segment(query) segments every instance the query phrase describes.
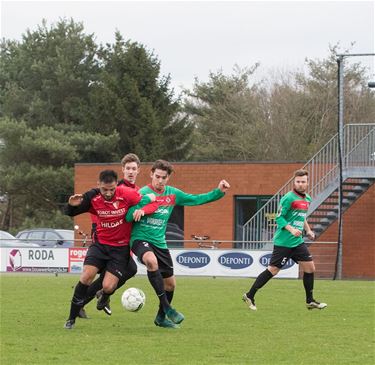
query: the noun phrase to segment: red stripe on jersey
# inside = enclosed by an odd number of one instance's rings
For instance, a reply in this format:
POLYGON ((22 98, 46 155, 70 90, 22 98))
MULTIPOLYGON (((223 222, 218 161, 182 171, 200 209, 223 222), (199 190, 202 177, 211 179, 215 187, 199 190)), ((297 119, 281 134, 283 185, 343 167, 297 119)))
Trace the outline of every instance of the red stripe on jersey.
POLYGON ((307 211, 309 207, 309 202, 302 200, 296 200, 292 202, 292 209, 300 210, 304 210, 307 211))
POLYGON ((175 205, 176 197, 173 193, 172 195, 161 196, 157 196, 156 198, 156 202, 157 202, 159 206, 173 206, 175 205))

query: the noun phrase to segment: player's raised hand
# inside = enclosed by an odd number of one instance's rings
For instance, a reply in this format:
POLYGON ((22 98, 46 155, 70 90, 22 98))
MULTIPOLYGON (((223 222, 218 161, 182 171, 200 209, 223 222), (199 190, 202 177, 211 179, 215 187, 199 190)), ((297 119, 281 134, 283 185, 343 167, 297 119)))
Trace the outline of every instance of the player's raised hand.
POLYGON ((230 187, 230 184, 225 180, 221 180, 219 183, 218 187, 222 192, 226 192, 230 187))
POLYGON ((83 199, 83 195, 81 194, 75 194, 69 197, 69 202, 68 200, 69 205, 73 206, 77 206, 80 205, 83 199))

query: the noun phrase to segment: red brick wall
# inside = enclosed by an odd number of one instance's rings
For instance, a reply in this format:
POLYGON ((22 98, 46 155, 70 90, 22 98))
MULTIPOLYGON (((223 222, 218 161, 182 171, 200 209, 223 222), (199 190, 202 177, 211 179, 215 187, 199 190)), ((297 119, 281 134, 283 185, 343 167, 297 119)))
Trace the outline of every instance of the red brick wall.
MULTIPOLYGON (((295 170, 301 167, 302 163, 235 163, 231 164, 211 163, 206 164, 198 163, 173 163, 175 171, 170 178, 169 184, 189 193, 197 194, 206 192, 216 187, 221 179, 225 179, 231 184, 231 188, 223 199, 206 205, 184 208, 184 231, 186 240, 191 239, 191 235, 208 235, 213 240, 233 240, 234 234, 234 195, 273 195, 290 177, 295 170)), ((75 192, 80 193, 96 186, 97 179, 100 171, 110 168, 118 172, 120 178, 122 174, 120 164, 75 164, 75 192)), ((150 172, 151 164, 145 163, 141 165, 141 171, 137 179, 137 185, 144 186, 150 182, 150 172)), ((90 220, 87 214, 75 217, 75 222, 86 232, 90 232, 90 220)), ((228 243, 220 246, 230 248, 232 244, 228 243)))
MULTIPOLYGON (((171 176, 169 184, 186 192, 196 194, 206 192, 217 186, 220 179, 225 179, 231 184, 231 188, 224 198, 216 202, 196 207, 185 207, 185 239, 189 240, 193 234, 210 236, 210 239, 231 241, 234 237, 234 195, 273 195, 292 175, 295 170, 301 167, 303 163, 174 163, 175 173, 171 176)), ((343 271, 344 277, 375 278, 374 259, 375 239, 374 241, 375 224, 374 211, 375 189, 373 185, 344 215, 344 250, 343 271)), ((122 174, 120 164, 75 164, 75 192, 83 192, 95 186, 100 171, 108 168, 115 169, 121 178, 122 174)), ((333 247, 311 245, 317 267, 322 272, 317 274, 322 277, 331 277, 334 269, 335 251, 333 247), (327 258, 328 252, 331 258, 327 258)), ((150 182, 150 163, 143 163, 137 181, 137 185, 142 186, 150 182)), ((318 240, 322 241, 337 241, 337 224, 333 224, 318 240)), ((85 214, 75 218, 75 224, 79 225, 84 231, 89 232, 91 226, 89 216, 85 214)), ((220 246, 230 248, 231 244, 227 243, 220 246)))
MULTIPOLYGON (((375 278, 375 185, 373 185, 343 214, 343 277, 348 278, 375 278)), ((331 226, 319 238, 320 241, 337 241, 338 231, 338 225, 337 222, 331 226)))
MULTIPOLYGON (((314 243, 308 248, 313 256, 314 261, 316 270, 315 277, 320 278, 332 279, 334 275, 335 269, 335 263, 337 251, 337 243, 318 243, 322 240, 319 236, 319 242, 314 243)), ((303 273, 300 269, 300 276, 301 278, 303 273)))

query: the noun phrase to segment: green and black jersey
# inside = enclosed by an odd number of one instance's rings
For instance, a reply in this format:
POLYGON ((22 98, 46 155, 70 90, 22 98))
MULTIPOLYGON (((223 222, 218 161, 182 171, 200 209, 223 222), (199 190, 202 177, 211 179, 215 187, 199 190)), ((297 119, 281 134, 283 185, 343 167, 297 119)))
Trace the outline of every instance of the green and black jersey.
POLYGON ((309 206, 312 199, 308 194, 304 195, 300 194, 295 191, 291 191, 284 195, 281 199, 276 219, 277 229, 273 240, 275 246, 291 247, 295 247, 303 243, 303 239, 302 235, 298 237, 293 236, 289 231, 285 229, 288 224, 294 228, 303 231, 304 229, 304 224, 309 206))
MULTIPOLYGON (((139 192, 143 195, 152 193, 156 195, 156 201, 158 205, 158 209, 152 214, 143 216, 139 222, 133 222, 133 225, 130 244, 132 245, 135 240, 143 240, 165 250, 167 246, 165 235, 168 221, 175 205, 184 206, 194 206, 212 202, 221 198, 225 195, 220 189, 216 188, 209 192, 195 195, 193 194, 188 194, 172 186, 166 186, 163 193, 158 193, 149 185, 140 188, 139 192)), ((132 221, 132 216, 134 209, 128 211, 126 218, 127 221, 132 221)))

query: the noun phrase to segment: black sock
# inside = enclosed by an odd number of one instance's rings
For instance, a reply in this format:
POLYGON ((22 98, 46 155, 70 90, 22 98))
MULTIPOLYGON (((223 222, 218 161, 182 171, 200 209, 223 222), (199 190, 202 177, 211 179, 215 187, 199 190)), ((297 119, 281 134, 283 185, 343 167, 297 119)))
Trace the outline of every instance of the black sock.
POLYGON ((250 299, 254 300, 255 295, 258 289, 262 288, 273 276, 273 274, 267 269, 266 269, 258 276, 247 294, 247 295, 250 299))
POLYGON ((173 299, 174 291, 166 291, 166 293, 169 304, 171 304, 171 303, 173 299))
MULTIPOLYGON (((169 304, 171 304, 171 303, 173 299, 174 291, 165 291, 169 304)), ((165 313, 160 303, 159 306, 158 316, 162 317, 165 316, 165 313)))
POLYGON ((105 293, 103 290, 102 293, 99 299, 99 300, 101 303, 105 303, 107 302, 109 297, 113 294, 113 292, 111 293, 105 293))
POLYGON ((153 287, 155 292, 159 298, 160 303, 165 313, 170 307, 170 305, 167 298, 166 293, 164 289, 164 284, 162 276, 159 270, 155 270, 157 271, 147 271, 148 278, 150 282, 153 287))
POLYGON ((308 273, 304 272, 303 278, 303 282, 306 294, 306 303, 309 303, 313 301, 313 296, 314 278, 314 273, 308 273))
POLYGON ((132 259, 130 260, 129 261, 126 270, 121 278, 119 278, 119 282, 118 282, 116 290, 123 286, 126 282, 128 280, 137 274, 137 266, 133 259, 132 259))
POLYGON ((83 307, 85 298, 86 298, 86 294, 89 286, 84 284, 79 281, 75 288, 75 289, 71 302, 69 320, 75 320, 75 319, 78 315, 81 308, 83 307))
POLYGON ((105 273, 106 272, 104 272, 100 274, 100 275, 96 280, 92 282, 88 288, 85 299, 84 304, 85 305, 95 298, 96 293, 101 289, 102 289, 102 285, 105 273))

